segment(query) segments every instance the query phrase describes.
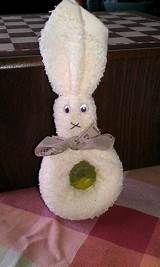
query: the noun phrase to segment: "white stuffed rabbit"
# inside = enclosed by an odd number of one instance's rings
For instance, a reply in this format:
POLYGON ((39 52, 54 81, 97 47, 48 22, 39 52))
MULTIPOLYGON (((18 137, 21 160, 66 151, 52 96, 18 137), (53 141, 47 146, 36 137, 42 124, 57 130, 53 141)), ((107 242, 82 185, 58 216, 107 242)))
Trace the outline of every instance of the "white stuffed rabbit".
POLYGON ((40 49, 47 75, 53 89, 58 95, 54 105, 54 113, 57 135, 57 137, 49 137, 36 148, 35 153, 40 156, 44 155, 39 174, 39 182, 41 195, 48 208, 56 214, 64 218, 75 220, 91 218, 98 216, 103 213, 111 206, 117 198, 122 188, 123 176, 122 165, 117 154, 113 148, 113 138, 109 135, 101 135, 96 126, 96 107, 92 95, 103 75, 106 66, 108 35, 108 29, 94 16, 81 7, 73 0, 63 0, 52 13, 41 34, 40 43, 40 49), (76 141, 80 139, 80 143, 76 141))

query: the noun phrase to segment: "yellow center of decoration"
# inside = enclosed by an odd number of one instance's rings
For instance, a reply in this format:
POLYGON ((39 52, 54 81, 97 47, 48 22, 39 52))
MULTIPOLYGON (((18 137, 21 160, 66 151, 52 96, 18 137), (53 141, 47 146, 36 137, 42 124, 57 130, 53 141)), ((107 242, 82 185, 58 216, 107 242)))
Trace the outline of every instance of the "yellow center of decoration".
POLYGON ((74 166, 70 172, 69 176, 70 178, 70 182, 71 186, 72 186, 77 189, 85 190, 87 189, 95 183, 96 179, 96 174, 95 167, 93 166, 88 162, 84 160, 85 161, 80 161, 78 164, 74 165, 74 166))

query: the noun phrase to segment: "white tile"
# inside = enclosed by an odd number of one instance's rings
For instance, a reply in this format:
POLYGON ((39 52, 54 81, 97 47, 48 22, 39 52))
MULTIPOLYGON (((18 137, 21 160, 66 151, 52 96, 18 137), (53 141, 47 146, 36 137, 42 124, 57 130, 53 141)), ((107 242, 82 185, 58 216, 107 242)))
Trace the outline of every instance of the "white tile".
POLYGON ((26 25, 26 23, 22 22, 5 22, 5 25, 8 26, 16 26, 14 27, 21 25, 26 25))
POLYGON ((6 27, 4 26, 0 26, 0 31, 2 29, 6 29, 6 27))
POLYGON ((29 28, 19 28, 15 29, 8 29, 6 30, 10 33, 20 33, 31 32, 33 31, 29 28))
POLYGON ((129 12, 110 12, 111 14, 115 14, 119 16, 120 14, 120 16, 123 15, 129 15, 129 12))
POLYGON ((153 35, 151 36, 160 40, 160 35, 153 35))
POLYGON ((137 31, 145 31, 143 32, 147 31, 145 32, 150 31, 156 31, 158 30, 150 27, 128 27, 131 29, 137 31))
POLYGON ((134 21, 140 21, 146 19, 144 17, 134 16, 136 17, 129 16, 124 18, 128 20, 134 20, 132 21, 136 20, 134 21))
POLYGON ((104 19, 107 19, 118 18, 118 16, 112 15, 106 15, 105 14, 104 19))
POLYGON ((44 24, 29 24, 30 27, 34 29, 35 28, 43 28, 44 26, 44 24))
POLYGON ((130 24, 135 24, 136 22, 129 20, 124 20, 126 19, 122 20, 116 20, 115 23, 120 24, 125 24, 123 25, 130 24))
POLYGON ((145 22, 147 23, 142 23, 142 25, 148 26, 152 26, 150 27, 155 26, 160 26, 160 22, 145 22))
MULTIPOLYGON (((45 19, 49 18, 49 15, 40 15, 41 18, 45 19)), ((51 12, 52 12, 52 11, 51 10, 51 12)))
POLYGON ((106 20, 106 17, 101 15, 98 15, 98 18, 101 20, 106 20))
POLYGON ((15 43, 28 43, 37 42, 37 37, 35 36, 33 37, 11 37, 12 42, 15 43))
POLYGON ((24 21, 29 22, 36 21, 34 22, 38 21, 41 21, 41 18, 24 18, 24 21))
POLYGON ((133 31, 129 31, 131 32, 119 32, 118 34, 124 37, 135 37, 148 36, 146 34, 139 32, 133 31))
POLYGON ((1 16, 2 19, 7 20, 21 19, 23 18, 20 16, 1 16))
POLYGON ((106 26, 110 29, 119 28, 125 28, 125 26, 116 24, 109 24, 106 26))
POLYGON ((10 38, 9 34, 7 33, 0 33, 0 39, 3 38, 10 38))
POLYGON ((0 43, 0 51, 14 51, 14 48, 13 44, 9 43, 5 44, 6 43, 2 44, 4 43, 0 43))
POLYGON ((133 43, 135 42, 127 38, 123 37, 112 37, 114 38, 109 38, 109 45, 117 45, 122 44, 123 45, 124 44, 128 44, 133 43))
POLYGON ((107 20, 105 19, 99 18, 101 21, 102 22, 106 24, 107 22, 107 20))

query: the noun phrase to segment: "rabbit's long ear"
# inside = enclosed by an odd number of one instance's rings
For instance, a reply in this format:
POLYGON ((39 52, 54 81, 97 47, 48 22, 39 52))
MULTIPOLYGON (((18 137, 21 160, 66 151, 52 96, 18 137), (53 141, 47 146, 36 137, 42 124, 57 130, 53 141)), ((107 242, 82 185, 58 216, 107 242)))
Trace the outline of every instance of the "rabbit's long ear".
POLYGON ((82 17, 81 11, 81 7, 73 0, 63 0, 52 13, 44 28, 41 33, 40 44, 40 50, 43 60, 46 72, 48 76, 50 82, 55 92, 60 95, 67 95, 76 92, 80 87, 82 76, 84 57, 84 23, 82 17))
POLYGON ((81 82, 80 91, 81 94, 87 94, 91 95, 94 92, 98 85, 104 73, 107 61, 108 38, 108 30, 106 26, 98 19, 93 15, 84 9, 82 9, 82 16, 84 23, 85 26, 84 31, 85 35, 84 42, 85 52, 83 74, 81 82))

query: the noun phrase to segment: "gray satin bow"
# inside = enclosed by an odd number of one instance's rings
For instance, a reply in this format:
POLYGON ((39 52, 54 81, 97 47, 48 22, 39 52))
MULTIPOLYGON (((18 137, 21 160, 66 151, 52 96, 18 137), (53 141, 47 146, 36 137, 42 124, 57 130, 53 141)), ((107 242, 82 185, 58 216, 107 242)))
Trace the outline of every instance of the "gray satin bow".
POLYGON ((63 152, 69 148, 73 150, 80 150, 93 149, 106 150, 112 148, 113 148, 114 143, 114 139, 115 140, 113 136, 109 134, 101 134, 99 130, 94 123, 93 123, 78 136, 77 136, 70 138, 64 139, 57 136, 51 136, 53 137, 48 136, 40 142, 40 143, 35 149, 35 155, 39 157, 44 156, 46 156, 55 155, 63 152))

